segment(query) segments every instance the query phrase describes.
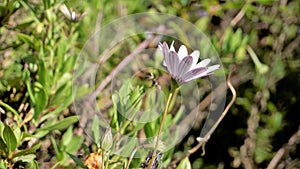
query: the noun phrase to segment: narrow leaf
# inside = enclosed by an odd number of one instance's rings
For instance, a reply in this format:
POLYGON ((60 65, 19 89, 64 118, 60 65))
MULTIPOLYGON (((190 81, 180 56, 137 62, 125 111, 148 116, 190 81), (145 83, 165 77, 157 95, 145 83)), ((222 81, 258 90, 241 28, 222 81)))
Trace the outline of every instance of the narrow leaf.
POLYGON ((74 136, 68 145, 67 144, 66 150, 67 152, 72 153, 76 152, 81 146, 84 140, 85 139, 81 136, 74 136))
POLYGON ((6 124, 3 132, 3 136, 4 140, 5 141, 8 148, 9 152, 11 152, 15 150, 17 146, 17 140, 11 128, 7 125, 6 124))
POLYGON ((15 154, 14 157, 17 157, 27 155, 36 153, 36 150, 40 148, 40 143, 33 145, 32 147, 25 150, 22 150, 15 154))
POLYGON ((50 131, 55 130, 60 130, 64 129, 77 122, 78 121, 78 117, 76 116, 71 116, 69 117, 68 117, 53 125, 43 128, 42 129, 42 130, 46 130, 50 131))
POLYGON ((81 160, 81 159, 67 152, 68 155, 73 159, 76 164, 85 169, 87 169, 87 168, 81 160))
POLYGON ((98 116, 95 115, 93 120, 92 127, 92 134, 94 141, 97 145, 99 148, 100 138, 101 140, 100 134, 100 130, 99 125, 100 127, 98 116))
POLYGON ((7 146, 1 137, 0 138, 0 156, 2 156, 6 157, 8 153, 8 149, 7 146))
POLYGON ((41 113, 45 108, 48 101, 48 96, 44 88, 44 86, 37 94, 35 98, 37 102, 36 103, 36 107, 34 117, 35 121, 36 120, 38 119, 41 113))

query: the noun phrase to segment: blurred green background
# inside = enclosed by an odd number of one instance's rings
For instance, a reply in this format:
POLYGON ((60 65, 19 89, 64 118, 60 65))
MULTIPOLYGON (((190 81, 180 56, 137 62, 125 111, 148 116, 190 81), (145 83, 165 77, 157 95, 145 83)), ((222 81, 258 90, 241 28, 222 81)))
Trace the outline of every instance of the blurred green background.
MULTIPOLYGON (((112 0, 108 1, 88 0, 67 1, 45 0, 41 1, 13 0, 1 0, 0 5, 0 115, 1 119, 0 128, 1 137, 0 144, 1 168, 13 167, 18 168, 74 168, 75 160, 84 160, 87 155, 86 149, 95 152, 95 145, 87 144, 82 131, 78 126, 78 120, 72 104, 72 79, 75 63, 81 49, 94 31, 116 19, 131 14, 143 12, 160 12, 178 16, 192 23, 208 36, 219 55, 227 74, 234 68, 233 75, 231 81, 237 92, 237 98, 234 104, 207 144, 205 156, 201 156, 201 149, 191 155, 188 162, 194 168, 212 169, 217 168, 300 168, 300 116, 299 112, 300 96, 300 1, 294 0, 252 0, 242 1, 238 0, 218 1, 169 0, 163 1, 154 0, 150 1, 142 0, 138 1, 112 0), (76 12, 68 16, 61 12, 60 8, 64 2, 69 10, 76 12)), ((195 138, 199 136, 200 126, 196 125, 177 147, 164 165, 165 168, 173 168, 172 162, 196 145, 195 138)), ((144 39, 137 37, 131 45, 129 50, 133 51, 144 39)), ((104 74, 109 74, 115 63, 111 62, 106 68, 104 74)), ((77 89, 79 95, 84 95, 84 89, 77 89)), ((228 101, 232 96, 228 91, 228 101)))

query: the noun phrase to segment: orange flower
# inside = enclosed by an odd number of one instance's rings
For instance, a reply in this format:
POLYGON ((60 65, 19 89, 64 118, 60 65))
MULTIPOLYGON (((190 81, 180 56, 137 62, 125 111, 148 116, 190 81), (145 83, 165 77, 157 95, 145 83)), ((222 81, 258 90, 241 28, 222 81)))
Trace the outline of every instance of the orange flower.
POLYGON ((88 154, 90 155, 85 159, 84 164, 86 166, 90 169, 102 169, 102 158, 101 153, 90 153, 92 154, 88 154))

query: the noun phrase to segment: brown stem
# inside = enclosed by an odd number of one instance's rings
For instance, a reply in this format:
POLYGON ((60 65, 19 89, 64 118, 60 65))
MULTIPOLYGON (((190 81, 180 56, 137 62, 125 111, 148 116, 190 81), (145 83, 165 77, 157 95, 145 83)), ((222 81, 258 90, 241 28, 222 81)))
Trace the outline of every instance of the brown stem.
POLYGON ((281 148, 279 150, 273 158, 269 164, 267 168, 268 169, 272 169, 276 168, 276 167, 284 155, 288 154, 289 153, 293 150, 296 145, 300 143, 300 127, 299 125, 298 131, 291 136, 287 144, 285 145, 281 148))
POLYGON ((147 169, 150 169, 155 159, 157 149, 159 144, 160 134, 161 134, 165 119, 169 108, 170 102, 171 102, 173 93, 170 93, 168 97, 168 98, 165 108, 164 112, 160 126, 160 127, 157 137, 155 148, 152 155, 152 158, 149 165, 148 165, 147 169))

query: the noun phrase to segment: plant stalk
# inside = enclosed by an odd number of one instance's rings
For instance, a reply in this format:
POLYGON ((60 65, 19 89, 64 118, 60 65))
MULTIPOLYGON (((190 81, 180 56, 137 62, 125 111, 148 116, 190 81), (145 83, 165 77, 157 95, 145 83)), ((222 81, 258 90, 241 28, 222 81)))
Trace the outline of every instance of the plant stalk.
POLYGON ((164 112, 160 126, 160 127, 157 137, 155 148, 153 152, 152 157, 150 163, 147 168, 147 169, 151 169, 153 163, 155 159, 156 154, 159 143, 160 135, 162 131, 165 119, 170 105, 172 98, 173 93, 170 93, 168 97, 168 99, 165 107, 164 112))

